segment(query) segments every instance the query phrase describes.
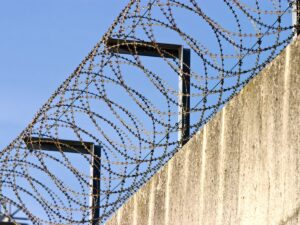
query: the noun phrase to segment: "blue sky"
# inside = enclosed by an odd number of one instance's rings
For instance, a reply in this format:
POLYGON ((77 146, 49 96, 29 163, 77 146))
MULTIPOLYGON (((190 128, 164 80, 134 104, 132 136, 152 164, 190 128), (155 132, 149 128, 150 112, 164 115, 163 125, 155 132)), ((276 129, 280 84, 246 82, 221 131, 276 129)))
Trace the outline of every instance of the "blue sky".
MULTIPOLYGON (((0 5, 0 102, 0 150, 11 142, 28 124, 39 109, 56 89, 77 66, 107 30, 109 26, 124 7, 130 0, 53 0, 49 1, 43 0, 1 0, 0 5)), ((200 6, 206 11, 213 13, 213 18, 223 22, 229 25, 230 18, 223 19, 224 13, 220 7, 215 8, 214 1, 206 2, 200 6)), ((200 38, 203 43, 212 49, 210 37, 201 31, 193 35, 200 38)), ((168 42, 170 37, 161 33, 161 41, 168 42)), ((187 22, 184 15, 176 15, 182 19, 177 22, 187 22)), ((192 21, 188 21, 188 28, 192 26, 192 21)), ((244 24, 250 22, 245 20, 244 24)))
POLYGON ((106 31, 115 18, 124 7, 128 1, 112 0, 53 0, 49 1, 43 0, 0 0, 0 102, 0 150, 4 147, 21 132, 30 121, 38 110, 47 100, 60 84, 77 66, 106 31))

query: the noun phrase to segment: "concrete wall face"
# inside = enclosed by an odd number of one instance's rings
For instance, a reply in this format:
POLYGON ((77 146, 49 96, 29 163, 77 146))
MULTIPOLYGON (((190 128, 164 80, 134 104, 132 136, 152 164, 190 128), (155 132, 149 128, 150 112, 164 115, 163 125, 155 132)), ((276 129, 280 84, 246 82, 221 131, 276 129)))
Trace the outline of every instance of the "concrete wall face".
POLYGON ((230 225, 300 225, 300 75, 300 39, 297 39, 255 78, 234 98, 200 131, 145 185, 108 221, 106 225, 230 225))

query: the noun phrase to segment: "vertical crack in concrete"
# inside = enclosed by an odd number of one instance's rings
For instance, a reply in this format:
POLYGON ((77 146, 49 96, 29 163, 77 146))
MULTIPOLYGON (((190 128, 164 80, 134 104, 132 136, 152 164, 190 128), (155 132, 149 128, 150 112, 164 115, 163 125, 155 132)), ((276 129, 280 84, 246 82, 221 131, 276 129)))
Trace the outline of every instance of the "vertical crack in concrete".
POLYGON ((225 123, 226 107, 224 107, 222 111, 221 128, 220 147, 219 158, 220 156, 219 162, 218 173, 220 177, 219 179, 218 190, 218 200, 217 217, 216 221, 217 225, 223 225, 223 212, 224 192, 224 163, 225 155, 224 157, 225 139, 225 123))
POLYGON ((172 164, 173 160, 170 160, 169 164, 168 162, 167 171, 167 178, 166 187, 165 204, 165 219, 164 221, 166 225, 170 224, 169 223, 169 218, 170 206, 169 208, 170 204, 170 187, 172 176, 172 164))
POLYGON ((151 184, 150 190, 150 194, 149 207, 148 205, 149 209, 149 214, 148 221, 148 225, 153 225, 154 215, 154 207, 155 203, 154 205, 155 199, 155 183, 153 178, 150 182, 150 186, 151 184))
MULTIPOLYGON (((290 157, 289 153, 288 132, 289 110, 289 103, 290 73, 290 47, 289 45, 286 49, 285 56, 284 78, 283 100, 282 115, 282 146, 284 146, 286 150, 284 156, 285 156, 283 160, 284 164, 288 161, 290 157)), ((287 186, 287 179, 290 179, 289 174, 286 173, 290 170, 286 167, 282 174, 284 175, 283 178, 283 208, 282 206, 283 211, 283 215, 285 215, 289 211, 291 206, 285 201, 287 200, 285 194, 289 190, 286 190, 287 186)))
MULTIPOLYGON (((206 155, 207 137, 207 129, 206 125, 203 129, 203 140, 201 156, 202 160, 201 161, 201 167, 200 184, 200 211, 199 216, 203 215, 204 209, 203 205, 205 196, 204 195, 205 181, 205 177, 206 155)), ((203 218, 200 218, 200 221, 203 221, 203 218)), ((202 222, 201 223, 202 225, 202 222)))

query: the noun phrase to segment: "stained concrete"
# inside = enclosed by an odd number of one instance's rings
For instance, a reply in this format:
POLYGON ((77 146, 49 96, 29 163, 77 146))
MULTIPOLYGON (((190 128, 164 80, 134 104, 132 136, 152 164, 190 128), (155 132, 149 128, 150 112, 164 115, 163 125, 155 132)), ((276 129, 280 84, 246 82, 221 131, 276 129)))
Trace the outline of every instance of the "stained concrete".
POLYGON ((298 38, 257 76, 236 96, 168 162, 160 171, 120 208, 114 216, 108 221, 106 225, 272 225, 300 225, 300 75, 300 39, 298 38))

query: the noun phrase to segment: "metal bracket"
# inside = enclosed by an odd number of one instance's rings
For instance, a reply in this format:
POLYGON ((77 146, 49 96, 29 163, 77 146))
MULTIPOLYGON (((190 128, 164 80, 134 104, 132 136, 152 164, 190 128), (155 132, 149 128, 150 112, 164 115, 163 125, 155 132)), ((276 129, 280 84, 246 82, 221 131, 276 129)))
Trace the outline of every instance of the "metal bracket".
POLYGON ((183 46, 181 45, 140 41, 131 40, 115 39, 111 38, 107 40, 106 46, 109 52, 120 54, 136 55, 143 56, 157 57, 174 58, 178 58, 180 61, 182 74, 180 74, 179 79, 179 93, 178 102, 179 106, 178 113, 179 111, 179 116, 178 120, 179 124, 178 140, 181 148, 189 139, 190 131, 190 53, 190 49, 183 48, 183 46))
POLYGON ((294 28, 295 36, 296 38, 299 34, 300 36, 300 0, 295 0, 294 4, 293 2, 292 16, 292 20, 293 22, 292 21, 294 28))
POLYGON ((100 189, 101 185, 100 181, 101 171, 100 172, 101 164, 101 146, 95 145, 91 142, 85 142, 69 140, 32 137, 26 137, 23 139, 26 145, 27 149, 32 150, 42 150, 59 152, 76 153, 85 154, 89 154, 93 155, 92 161, 92 165, 90 169, 92 177, 90 182, 91 188, 91 193, 90 202, 91 210, 90 219, 93 225, 99 224, 98 220, 100 216, 100 189))

